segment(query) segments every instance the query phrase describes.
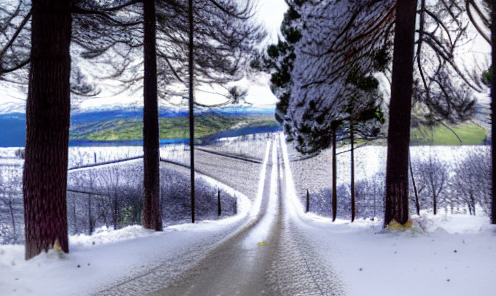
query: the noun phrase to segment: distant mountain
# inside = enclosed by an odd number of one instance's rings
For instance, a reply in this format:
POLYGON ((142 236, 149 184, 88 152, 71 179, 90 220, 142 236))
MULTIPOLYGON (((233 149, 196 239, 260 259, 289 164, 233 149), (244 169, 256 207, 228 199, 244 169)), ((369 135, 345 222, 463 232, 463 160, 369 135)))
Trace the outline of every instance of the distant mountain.
MULTIPOLYGON (((70 145, 75 146, 81 145, 118 144, 138 145, 141 143, 139 134, 142 128, 142 107, 117 110, 102 110, 86 112, 74 112, 71 116, 71 138, 70 145)), ((203 108, 194 112, 197 118, 198 136, 209 136, 221 132, 228 132, 228 135, 236 135, 236 130, 239 134, 254 133, 261 131, 271 131, 281 129, 273 117, 274 110, 254 107, 229 107, 225 108, 203 108)), ((0 114, 0 147, 24 147, 26 121, 24 112, 0 114)), ((159 112, 161 126, 163 130, 161 136, 165 142, 171 142, 177 139, 184 139, 187 131, 187 110, 169 109, 161 108, 159 112)))
MULTIPOLYGON (((107 120, 127 118, 142 119, 143 112, 141 107, 136 108, 118 109, 109 109, 84 112, 74 112, 71 116, 71 125, 78 124, 82 124, 92 122, 97 122, 103 120, 107 120)), ((224 116, 232 116, 254 114, 265 114, 270 115, 274 114, 274 109, 261 108, 255 107, 225 107, 223 108, 199 108, 195 111, 195 115, 208 114, 220 114, 224 116)), ((186 117, 189 115, 189 111, 185 109, 159 108, 159 117, 186 117)))

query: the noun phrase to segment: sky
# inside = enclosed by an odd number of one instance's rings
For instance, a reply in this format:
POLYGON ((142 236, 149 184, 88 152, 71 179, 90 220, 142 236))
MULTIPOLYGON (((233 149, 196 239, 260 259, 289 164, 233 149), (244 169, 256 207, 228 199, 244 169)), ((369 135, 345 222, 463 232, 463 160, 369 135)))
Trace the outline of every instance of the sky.
MULTIPOLYGON (((276 43, 280 34, 280 26, 282 22, 284 14, 287 10, 287 5, 284 0, 259 0, 259 4, 258 17, 260 22, 264 23, 268 33, 268 43, 276 43)), ((269 83, 270 75, 265 75, 261 74, 256 77, 252 77, 249 79, 244 79, 237 84, 249 90, 246 101, 260 107, 274 108, 275 103, 279 100, 270 91, 269 83)), ((213 102, 217 102, 216 98, 207 94, 199 92, 197 95, 200 100, 205 99, 213 102)))
POLYGON ((260 0, 259 16, 263 21, 270 32, 272 42, 277 42, 277 36, 279 31, 280 25, 283 19, 283 16, 287 9, 288 8, 284 0, 260 0))
MULTIPOLYGON (((256 106, 266 108, 273 108, 278 99, 270 92, 269 83, 270 75, 259 74, 255 77, 246 78, 236 83, 240 87, 248 90, 246 101, 256 106)), ((88 110, 108 107, 115 108, 116 106, 129 107, 142 105, 142 96, 139 92, 134 94, 124 93, 115 96, 110 89, 110 88, 102 85, 102 92, 98 97, 83 100, 78 107, 82 110, 88 110)), ((287 6, 284 0, 259 0, 258 9, 258 17, 259 21, 265 24, 269 35, 268 42, 277 42, 278 35, 280 35, 279 29, 287 6)), ((14 111, 23 112, 25 108, 23 102, 26 96, 23 92, 17 91, 14 88, 5 88, 5 82, 0 81, 0 113, 10 112, 14 111)), ((465 47, 461 52, 475 54, 475 58, 471 58, 464 61, 468 64, 480 63, 485 64, 484 58, 490 50, 489 45, 480 37, 476 37, 474 43, 465 47)), ((206 104, 215 104, 223 101, 224 97, 211 93, 222 92, 226 93, 226 90, 203 87, 195 93, 196 99, 200 102, 206 104)))
MULTIPOLYGON (((246 102, 262 108, 274 108, 277 99, 270 90, 269 83, 270 75, 264 74, 260 74, 255 77, 245 78, 234 84, 248 90, 246 102)), ((268 33, 268 42, 273 43, 277 42, 280 26, 283 16, 287 9, 287 6, 284 0, 259 0, 258 20, 264 24, 268 33)), ((129 94, 124 93, 116 96, 109 96, 107 92, 102 92, 106 94, 99 98, 87 100, 83 101, 80 106, 81 109, 87 109, 100 108, 102 104, 110 106, 121 105, 141 105, 140 98, 138 94, 134 96, 129 94)), ((223 102, 226 98, 212 93, 220 92, 225 93, 226 91, 220 88, 212 88, 204 86, 195 91, 195 99, 204 104, 217 104, 223 102)))
MULTIPOLYGON (((141 101, 142 97, 139 93, 135 94, 124 93, 116 95, 113 95, 110 87, 101 85, 102 92, 99 96, 86 99, 80 103, 79 110, 89 110, 109 107, 114 108, 118 106, 124 107, 129 106, 143 105, 141 101)), ((246 101, 256 106, 264 108, 273 108, 277 100, 270 90, 269 85, 270 75, 261 74, 246 80, 246 78, 235 84, 248 90, 246 101)), ((259 6, 258 15, 259 21, 265 24, 269 35, 268 42, 277 42, 277 38, 283 15, 288 8, 284 0, 259 0, 259 6)), ((0 81, 0 113, 11 112, 24 112, 26 94, 8 85, 4 82, 0 81)), ((223 101, 223 97, 211 94, 208 92, 225 92, 225 90, 205 87, 201 90, 196 92, 196 98, 199 102, 207 104, 215 104, 223 101)))

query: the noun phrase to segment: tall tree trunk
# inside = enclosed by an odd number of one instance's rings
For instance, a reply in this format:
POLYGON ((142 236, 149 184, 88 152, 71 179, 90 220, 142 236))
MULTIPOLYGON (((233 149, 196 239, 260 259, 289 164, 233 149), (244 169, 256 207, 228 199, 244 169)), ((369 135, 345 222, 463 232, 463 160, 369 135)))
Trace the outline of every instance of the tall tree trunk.
POLYGON ((496 116, 495 112, 496 110, 496 50, 494 49, 496 44, 496 5, 493 0, 491 10, 491 22, 492 20, 491 29, 492 55, 492 70, 491 105, 491 139, 492 161, 492 203, 491 220, 492 224, 496 224, 496 185, 496 175, 495 171, 496 167, 496 150, 494 146, 496 134, 496 130, 495 126, 496 116))
POLYGON ((354 156, 354 136, 353 125, 353 121, 350 121, 350 131, 351 151, 351 222, 353 222, 355 218, 355 177, 354 156))
POLYGON ((23 177, 23 191, 25 226, 25 256, 26 260, 57 245, 65 252, 69 252, 67 228, 67 206, 66 201, 70 108, 70 86, 69 82, 71 61, 69 50, 71 38, 71 24, 70 1, 62 0, 32 0, 32 30, 31 63, 29 79, 28 99, 26 109, 26 128, 25 161, 23 177))
POLYGON ((159 153, 159 136, 158 113, 157 82, 156 49, 156 27, 155 0, 143 0, 144 14, 144 96, 143 119, 143 139, 144 161, 144 194, 143 217, 143 228, 152 229, 159 231, 163 230, 160 203, 160 186, 159 153))
POLYGON ((337 171, 336 150, 336 129, 334 126, 332 129, 332 221, 335 221, 337 213, 337 190, 336 186, 337 180, 337 171))
POLYGON ((189 11, 188 15, 189 23, 189 120, 190 142, 190 165, 191 207, 191 211, 192 223, 195 223, 195 178, 194 145, 194 43, 194 39, 193 4, 193 0, 189 0, 189 11))
POLYGON ((393 65, 389 119, 386 182, 385 214, 384 223, 385 228, 392 220, 404 225, 409 220, 408 197, 408 158, 410 138, 411 103, 413 79, 414 38, 415 28, 417 0, 403 0, 396 3, 396 21, 394 47, 393 65))

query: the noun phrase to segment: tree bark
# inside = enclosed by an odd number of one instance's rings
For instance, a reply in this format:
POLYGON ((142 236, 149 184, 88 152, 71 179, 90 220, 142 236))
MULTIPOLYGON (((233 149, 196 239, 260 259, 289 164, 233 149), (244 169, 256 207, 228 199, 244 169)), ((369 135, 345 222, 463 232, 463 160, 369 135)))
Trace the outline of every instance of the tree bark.
POLYGON ((33 0, 32 5, 31 68, 30 66, 28 97, 26 109, 26 128, 25 161, 23 176, 23 191, 25 226, 25 256, 26 261, 43 251, 55 247, 60 247, 63 252, 69 253, 67 227, 67 210, 66 197, 70 114, 70 86, 69 82, 71 61, 69 50, 71 38, 71 24, 70 1, 62 0, 33 0))
POLYGON ((410 136, 411 104, 413 76, 414 40, 417 0, 403 0, 396 3, 396 21, 394 47, 393 65, 389 119, 387 161, 386 178, 386 190, 385 209, 384 228, 393 220, 401 224, 405 224, 409 220, 408 197, 408 159, 410 136))
POLYGON ((493 184, 496 184, 496 173, 494 172, 496 168, 496 150, 494 147, 496 132, 495 128, 496 114, 495 115, 496 108, 496 52, 494 48, 496 44, 496 5, 493 0, 491 10, 491 31, 492 53, 492 76, 491 99, 491 133, 492 167, 492 199, 491 222, 492 224, 496 224, 496 186, 493 184))
POLYGON ((192 223, 195 223, 195 172, 194 149, 194 38, 193 5, 193 0, 189 0, 188 4, 189 4, 188 18, 189 20, 189 122, 190 144, 190 167, 191 207, 191 213, 192 223))
POLYGON ((143 227, 149 229, 153 229, 157 231, 163 231, 160 203, 160 186, 159 155, 159 136, 158 113, 157 84, 156 47, 156 27, 155 0, 143 0, 144 16, 144 96, 143 119, 143 139, 144 161, 144 194, 143 217, 143 227))
POLYGON ((332 129, 332 221, 334 222, 336 218, 337 212, 337 190, 336 186, 337 182, 337 170, 336 149, 336 129, 334 126, 332 129))

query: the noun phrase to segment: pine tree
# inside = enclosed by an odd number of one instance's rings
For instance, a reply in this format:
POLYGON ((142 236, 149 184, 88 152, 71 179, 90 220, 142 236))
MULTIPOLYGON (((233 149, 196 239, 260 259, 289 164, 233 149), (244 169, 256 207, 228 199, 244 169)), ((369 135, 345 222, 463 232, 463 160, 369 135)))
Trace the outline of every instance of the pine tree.
POLYGON ((492 201, 491 220, 492 224, 496 224, 496 181, 496 175, 495 171, 496 167, 496 150, 494 146, 494 140, 496 136, 495 126, 496 116, 496 63, 496 52, 495 48, 496 42, 496 5, 493 0, 491 8, 491 31, 492 53, 492 77, 491 100, 491 129, 492 171, 492 201))
POLYGON ((144 178, 143 227, 159 231, 163 231, 160 202, 160 176, 159 163, 160 159, 159 150, 159 138, 157 80, 156 49, 156 25, 155 0, 143 0, 144 19, 144 69, 145 73, 143 82, 144 90, 143 124, 144 178))
MULTIPOLYGON (((347 118, 344 110, 353 92, 353 88, 346 87, 346 80, 353 71, 366 75, 372 71, 383 71, 388 68, 390 58, 393 33, 404 20, 398 20, 397 8, 406 4, 398 1, 371 1, 323 1, 316 3, 308 3, 300 9, 302 27, 300 40, 295 46, 295 59, 291 79, 292 87, 285 120, 285 129, 296 141, 296 148, 302 153, 312 153, 329 147, 332 139, 331 123, 347 118)), ((420 24, 417 37, 416 73, 417 77, 414 95, 415 103, 428 111, 417 114, 416 121, 425 124, 444 124, 444 121, 459 122, 470 118, 474 113, 475 101, 463 86, 477 87, 455 63, 453 57, 456 48, 463 40, 467 22, 460 17, 464 11, 460 0, 454 1, 441 0, 433 3, 421 0, 420 10, 416 5, 411 4, 411 14, 418 13, 420 24)), ((393 110, 400 108, 403 115, 402 129, 396 126, 390 130, 392 138, 402 137, 402 141, 409 141, 410 119, 411 111, 402 110, 404 106, 410 106, 412 100, 398 102, 397 98, 392 98, 390 119, 394 126, 398 121, 397 114, 393 114, 393 110)), ((386 177, 407 178, 407 171, 402 169, 403 164, 408 162, 408 153, 400 149, 392 149, 390 159, 396 159, 402 168, 386 177)), ((407 196, 408 184, 401 181, 395 190, 402 196, 407 196)), ((396 207, 392 208, 390 202, 388 215, 399 215, 396 207)), ((401 207, 401 212, 405 209, 400 220, 409 215, 407 205, 401 207)), ((399 83, 409 89, 408 82, 404 81, 399 83)), ((405 55, 408 51, 396 51, 396 54, 405 55)), ((400 76, 393 78, 393 84, 397 84, 400 76)), ((390 184, 398 182, 391 179, 385 183, 390 184)), ((394 142, 399 140, 387 139, 394 142)))
MULTIPOLYGON (((117 51, 123 58, 114 63, 116 70, 116 78, 121 79, 126 87, 132 88, 136 84, 144 88, 143 129, 144 171, 144 192, 143 225, 147 228, 162 230, 162 222, 160 214, 159 179, 159 141, 158 118, 158 97, 169 99, 170 88, 184 87, 186 74, 194 71, 184 71, 184 65, 189 63, 198 74, 195 80, 201 83, 222 84, 241 78, 239 74, 243 69, 243 63, 254 42, 263 35, 257 25, 250 26, 243 23, 251 18, 252 0, 242 5, 230 1, 220 4, 216 2, 203 0, 195 1, 195 5, 202 9, 190 10, 189 3, 182 1, 164 1, 144 0, 142 8, 139 2, 131 0, 121 5, 87 1, 79 1, 75 10, 79 12, 78 24, 83 27, 93 26, 98 30, 82 31, 77 39, 78 44, 86 49, 85 55, 91 58, 106 57, 113 51, 117 51), (195 54, 194 64, 188 59, 193 53, 193 48, 188 48, 187 38, 192 33, 188 25, 190 12, 194 12, 195 29, 193 42, 195 54), (143 40, 131 29, 141 25, 141 16, 143 20, 144 35, 143 40), (136 55, 143 57, 144 65, 134 61, 136 55), (87 34, 94 36, 89 44, 84 41, 87 34), (144 76, 142 76, 140 66, 144 66, 144 76), (86 15, 99 17, 96 20, 86 15), (139 52, 144 44, 144 52, 139 52), (137 83, 143 79, 143 84, 137 83)), ((194 170, 192 172, 192 189, 194 189, 194 170)), ((236 100, 228 96, 226 103, 236 100)), ((191 83, 187 86, 190 90, 195 86, 191 83)), ((171 95, 183 95, 181 91, 171 95)), ((194 169, 194 162, 192 158, 192 170, 194 169)), ((194 137, 192 129, 190 137, 194 137)), ((194 200, 194 190, 191 198, 194 200)))
POLYGON ((294 49, 295 44, 301 39, 300 20, 301 16, 298 11, 307 0, 299 0, 293 1, 287 0, 288 10, 284 15, 283 21, 281 25, 281 33, 285 39, 279 39, 277 44, 269 45, 267 49, 267 56, 263 61, 265 69, 272 71, 271 78, 271 89, 274 94, 279 100, 276 105, 275 118, 283 125, 289 102, 291 90, 291 73, 293 69, 295 56, 294 49))
POLYGON ((25 237, 26 259, 30 259, 44 250, 60 247, 62 251, 69 252, 67 229, 67 221, 66 198, 68 155, 70 112, 70 69, 71 63, 69 50, 71 38, 71 25, 70 2, 65 0, 32 0, 32 33, 31 60, 28 98, 26 110, 26 134, 25 161, 23 179, 23 188, 25 219, 25 237))
POLYGON ((414 41, 417 0, 405 0, 396 2, 396 21, 394 45, 391 96, 389 111, 389 121, 386 178, 386 187, 385 210, 384 226, 386 227, 393 220, 401 224, 405 224, 409 218, 408 189, 408 158, 410 138, 410 126, 413 76, 414 41))
POLYGON ((357 88, 352 86, 347 80, 354 72, 367 77, 373 70, 382 71, 386 68, 389 57, 389 34, 388 30, 394 19, 393 2, 389 1, 379 3, 375 1, 326 1, 318 4, 309 2, 301 8, 302 36, 295 49, 295 56, 294 67, 291 78, 292 82, 291 94, 285 123, 287 133, 296 140, 296 148, 303 153, 312 153, 317 152, 330 146, 332 137, 330 125, 336 121, 340 121, 349 116, 344 112, 350 98, 354 97, 358 98, 356 111, 360 110, 363 101, 368 101, 366 96, 356 95, 357 88))

